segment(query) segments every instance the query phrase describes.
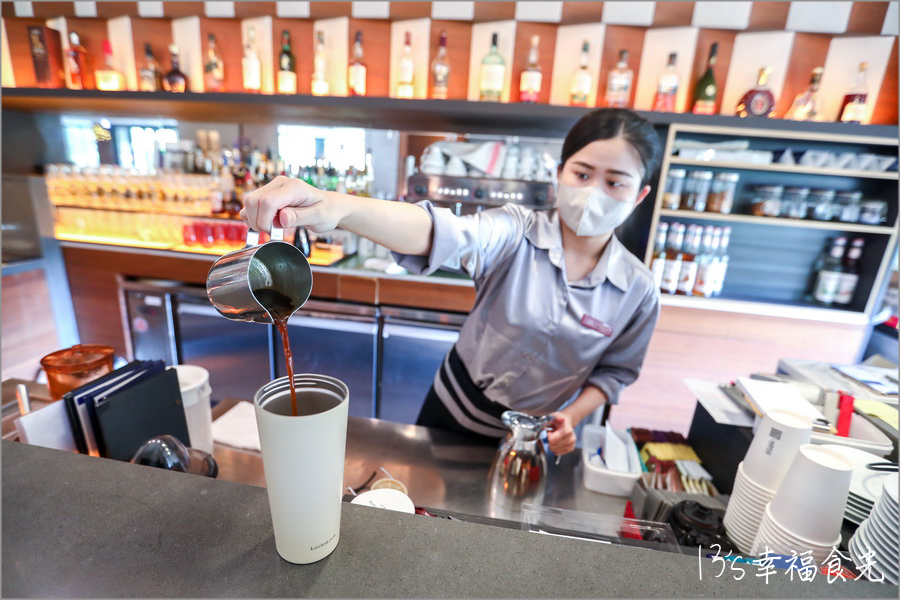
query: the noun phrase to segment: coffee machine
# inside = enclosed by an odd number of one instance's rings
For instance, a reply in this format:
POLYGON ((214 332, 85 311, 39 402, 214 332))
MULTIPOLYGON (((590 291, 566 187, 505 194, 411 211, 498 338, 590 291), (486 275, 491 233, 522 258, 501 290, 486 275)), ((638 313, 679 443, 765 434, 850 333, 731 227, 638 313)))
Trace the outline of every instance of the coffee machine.
POLYGON ((552 182, 544 182, 480 177, 436 175, 419 172, 410 176, 407 181, 406 201, 415 202, 426 199, 430 200, 437 206, 449 208, 457 215, 472 214, 488 208, 514 203, 535 210, 552 209, 555 205, 552 182))

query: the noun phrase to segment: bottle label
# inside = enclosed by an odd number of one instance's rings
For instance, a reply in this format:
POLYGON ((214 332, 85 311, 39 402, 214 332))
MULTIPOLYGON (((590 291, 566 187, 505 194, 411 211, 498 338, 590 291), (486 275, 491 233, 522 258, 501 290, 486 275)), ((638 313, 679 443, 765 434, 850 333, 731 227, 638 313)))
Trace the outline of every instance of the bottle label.
POLYGON ((579 70, 574 77, 571 90, 571 94, 573 99, 577 97, 586 101, 590 94, 592 86, 592 77, 590 73, 584 70, 579 70))
POLYGON ((409 99, 413 98, 414 90, 413 86, 409 83, 398 83, 396 97, 401 98, 405 98, 409 99))
POLYGON ((480 76, 480 92, 492 92, 497 94, 501 94, 503 89, 505 73, 505 65, 482 65, 480 76))
POLYGON ((140 74, 139 91, 157 91, 156 76, 155 72, 149 69, 142 69, 140 74))
POLYGON ((398 80, 401 83, 411 84, 414 76, 414 64, 412 60, 402 60, 401 58, 400 64, 398 80))
POLYGON ((657 288, 661 288, 666 264, 666 259, 662 257, 658 257, 653 260, 651 264, 651 268, 657 288))
POLYGON ((541 90, 542 82, 542 73, 535 71, 523 71, 520 80, 520 100, 524 102, 537 102, 541 90))
POLYGON ((841 116, 840 121, 845 122, 862 122, 866 106, 866 94, 855 95, 852 101, 846 105, 841 116))
POLYGON ((440 82, 436 81, 432 89, 432 99, 448 99, 448 90, 446 82, 440 82))
POLYGON ((663 270, 661 289, 665 292, 674 293, 677 289, 682 263, 680 259, 666 260, 663 270))
POLYGON ((682 293, 688 295, 692 294, 698 270, 698 264, 694 261, 683 262, 680 272, 680 275, 677 290, 682 293))
POLYGON ((694 288, 694 294, 706 297, 710 297, 714 291, 715 263, 708 262, 698 266, 694 288))
POLYGON ((245 89, 252 90, 259 90, 261 87, 261 72, 260 65, 258 60, 246 58, 242 60, 243 84, 245 89))
POLYGON ((296 73, 289 71, 279 71, 277 75, 277 83, 278 93, 285 94, 297 94, 297 78, 296 73))
POLYGON ((359 64, 355 64, 349 67, 348 78, 349 89, 352 95, 365 96, 366 94, 366 80, 367 68, 363 65, 359 64))
POLYGON ((694 105, 693 109, 693 113, 696 114, 712 115, 715 114, 715 102, 711 100, 697 100, 694 105))
POLYGON ((727 256, 723 257, 719 257, 711 268, 713 273, 710 284, 712 288, 712 294, 715 295, 721 294, 723 287, 728 265, 727 256))
POLYGON ((853 298, 857 285, 859 277, 858 275, 849 273, 841 273, 838 282, 834 298, 834 303, 842 305, 849 305, 853 298))
POLYGON ((834 272, 835 271, 821 271, 818 276, 815 289, 814 297, 816 301, 825 304, 830 304, 835 301, 842 273, 834 272))

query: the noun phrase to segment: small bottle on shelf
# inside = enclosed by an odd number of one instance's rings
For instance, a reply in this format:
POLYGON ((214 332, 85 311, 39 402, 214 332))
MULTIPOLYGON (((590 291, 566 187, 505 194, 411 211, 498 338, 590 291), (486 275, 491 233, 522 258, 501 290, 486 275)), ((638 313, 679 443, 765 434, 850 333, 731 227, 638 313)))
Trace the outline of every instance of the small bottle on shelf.
POLYGON ((154 55, 150 43, 145 43, 144 63, 139 72, 139 91, 158 91, 163 89, 162 77, 162 70, 154 55))
POLYGON ((730 241, 730 237, 732 231, 730 227, 724 227, 721 231, 720 243, 717 254, 714 259, 712 270, 712 296, 720 296, 722 292, 728 268, 730 258, 728 252, 730 241))
POLYGON ((436 99, 447 99, 450 70, 450 65, 447 56, 447 34, 446 30, 442 30, 440 36, 440 40, 437 54, 431 66, 432 84, 432 89, 431 98, 436 99))
POLYGON ((660 222, 658 226, 651 263, 651 268, 657 289, 661 288, 666 261, 666 242, 669 225, 665 222, 660 222))
POLYGON ((860 271, 860 261, 865 243, 864 238, 857 238, 852 241, 850 249, 847 252, 842 271, 840 275, 834 299, 834 304, 838 306, 847 307, 851 304, 858 284, 860 271))
POLYGON ((802 121, 815 121, 819 120, 819 104, 818 93, 821 76, 823 71, 823 67, 816 67, 811 74, 809 85, 807 89, 797 95, 794 100, 786 116, 787 119, 802 121))
POLYGON ((247 42, 244 47, 244 53, 242 59, 242 78, 244 91, 247 93, 260 93, 261 89, 261 62, 259 58, 256 43, 256 38, 255 27, 249 26, 247 32, 247 42))
POLYGON ((113 66, 113 55, 111 43, 107 40, 104 40, 103 47, 105 62, 104 68, 95 71, 95 80, 97 89, 105 91, 120 91, 125 89, 125 80, 124 75, 113 66))
POLYGON ((521 102, 536 103, 539 98, 542 86, 542 71, 539 61, 539 36, 535 35, 531 37, 531 46, 528 55, 528 60, 526 68, 521 72, 519 88, 520 94, 519 98, 521 102))
POLYGON ((224 92, 224 63, 217 50, 217 43, 215 35, 211 33, 208 36, 207 50, 204 62, 204 88, 206 92, 224 92))
POLYGON ((407 31, 404 37, 404 44, 398 64, 398 81, 396 91, 396 97, 401 98, 410 99, 414 97, 414 79, 415 63, 412 52, 411 41, 411 33, 407 31))
POLYGON ((659 112, 675 112, 677 94, 680 83, 678 74, 676 69, 677 53, 672 52, 668 56, 667 65, 664 71, 660 75, 658 80, 657 89, 654 99, 653 110, 659 112))
POLYGON ((579 62, 579 67, 573 76, 570 91, 570 106, 586 107, 593 85, 593 77, 588 67, 589 57, 589 43, 586 39, 582 45, 579 62))
POLYGON ((853 123, 861 123, 865 116, 865 112, 868 96, 868 87, 866 79, 866 75, 868 66, 868 62, 862 62, 859 66, 855 82, 843 99, 841 106, 838 112, 840 122, 853 123))
POLYGON ((606 91, 606 106, 614 108, 628 108, 630 101, 630 97, 633 84, 633 72, 628 66, 628 51, 623 49, 619 51, 618 61, 614 69, 611 70, 608 76, 606 91))
POLYGON ((704 297, 710 297, 713 295, 714 273, 714 267, 720 244, 721 238, 721 231, 718 227, 707 226, 704 232, 703 251, 698 260, 698 267, 694 286, 693 295, 704 297))
POLYGON ((67 54, 68 66, 67 87, 70 89, 94 89, 95 85, 94 80, 94 72, 90 56, 84 47, 80 43, 79 35, 73 31, 69 33, 70 46, 67 54))
POLYGON ((759 70, 756 86, 747 91, 740 99, 736 108, 736 114, 740 117, 762 117, 766 118, 773 117, 776 102, 775 98, 767 84, 771 69, 768 67, 764 67, 759 70))
POLYGON ((679 295, 692 295, 699 265, 698 260, 702 250, 703 231, 703 227, 699 225, 690 225, 685 243, 684 251, 682 254, 682 261, 677 288, 675 293, 679 295))
POLYGON ((666 251, 666 260, 663 267, 662 280, 660 291, 666 293, 673 294, 677 291, 682 262, 682 246, 684 242, 685 226, 680 223, 673 223, 669 229, 666 251))
POLYGON ((281 43, 282 49, 279 55, 279 66, 276 85, 279 94, 290 94, 292 95, 297 93, 297 80, 295 58, 292 52, 290 34, 289 30, 283 30, 281 43))
POLYGON ((831 306, 835 301, 843 272, 843 258, 847 241, 845 237, 838 237, 834 242, 822 268, 818 271, 813 294, 813 302, 825 306, 831 306))
POLYGON ((166 74, 163 79, 163 87, 165 91, 177 93, 183 93, 187 90, 188 84, 187 76, 180 70, 179 63, 179 50, 177 46, 173 44, 169 46, 171 58, 171 69, 166 74))
POLYGON ((324 96, 329 94, 329 85, 326 72, 327 62, 325 46, 324 32, 317 30, 314 48, 313 69, 311 88, 312 95, 317 96, 324 96))
POLYGON ((479 97, 481 101, 501 102, 502 98, 502 94, 505 78, 505 62, 498 50, 498 33, 494 32, 492 36, 491 46, 488 52, 483 58, 481 63, 479 85, 479 97))
POLYGON ((352 57, 351 57, 348 68, 348 91, 350 96, 365 96, 367 87, 367 67, 363 59, 362 32, 358 30, 355 35, 352 57))
POLYGON ((693 104, 692 112, 695 114, 701 114, 710 115, 715 114, 715 106, 718 89, 715 79, 713 70, 717 56, 718 43, 714 42, 710 48, 707 64, 707 68, 703 75, 695 85, 693 93, 693 104))

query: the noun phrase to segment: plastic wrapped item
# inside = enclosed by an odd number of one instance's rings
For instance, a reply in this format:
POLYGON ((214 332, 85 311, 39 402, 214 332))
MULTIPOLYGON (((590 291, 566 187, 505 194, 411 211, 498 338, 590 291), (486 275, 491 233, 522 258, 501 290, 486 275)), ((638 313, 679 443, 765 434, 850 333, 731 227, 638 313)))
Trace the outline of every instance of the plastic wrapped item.
POLYGON ((881 200, 866 200, 860 204, 860 213, 859 222, 870 225, 881 225, 885 222, 887 213, 887 203, 881 200))
POLYGON ((757 186, 754 191, 754 197, 751 208, 753 216, 778 217, 781 213, 781 204, 783 192, 783 186, 757 186))
POLYGON ((856 223, 860 220, 862 192, 858 191, 849 191, 836 194, 836 201, 838 208, 835 215, 838 220, 842 222, 852 223, 856 223))
POLYGON ((783 217, 801 219, 806 219, 808 210, 808 197, 811 189, 804 187, 795 187, 793 188, 787 188, 784 192, 783 198, 781 203, 780 214, 783 217))
POLYGON ((685 169, 669 169, 667 177, 663 196, 662 205, 664 209, 676 210, 680 208, 686 173, 685 169))
POLYGON ((836 205, 834 201, 835 197, 835 190, 820 189, 822 190, 811 190, 809 198, 809 218, 821 221, 829 221, 833 218, 836 205))

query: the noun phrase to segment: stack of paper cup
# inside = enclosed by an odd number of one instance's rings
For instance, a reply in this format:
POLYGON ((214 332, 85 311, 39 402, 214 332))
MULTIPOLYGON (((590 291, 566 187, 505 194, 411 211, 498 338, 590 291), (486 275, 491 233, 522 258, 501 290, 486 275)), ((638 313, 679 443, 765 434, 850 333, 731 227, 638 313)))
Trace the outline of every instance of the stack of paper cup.
POLYGON ((762 421, 743 461, 739 466, 731 496, 724 519, 727 534, 743 553, 750 553, 764 516, 766 506, 774 496, 799 448, 810 441, 813 422, 806 416, 786 410, 775 410, 769 412, 762 421))
POLYGON ((853 472, 853 463, 845 457, 839 446, 804 444, 797 453, 776 493, 765 510, 765 514, 751 551, 755 555, 761 554, 768 548, 771 552, 790 556, 793 550, 799 555, 809 550, 817 563, 826 560, 833 547, 839 546, 841 541, 840 531, 853 472))

